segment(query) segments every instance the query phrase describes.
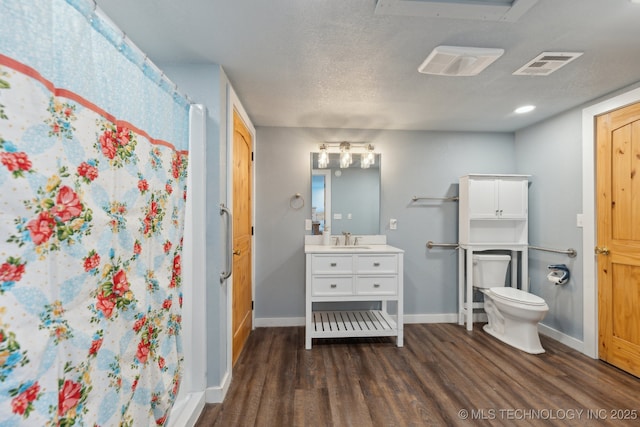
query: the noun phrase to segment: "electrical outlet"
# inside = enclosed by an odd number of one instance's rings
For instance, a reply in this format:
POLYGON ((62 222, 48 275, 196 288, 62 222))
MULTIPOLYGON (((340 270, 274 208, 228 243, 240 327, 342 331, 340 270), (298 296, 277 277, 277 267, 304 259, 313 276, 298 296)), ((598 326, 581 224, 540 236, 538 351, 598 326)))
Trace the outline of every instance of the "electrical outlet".
POLYGON ((312 230, 312 220, 310 219, 305 219, 305 230, 308 231, 312 230))
POLYGON ((583 214, 579 213, 576 218, 576 225, 578 228, 582 228, 583 226, 583 214))
POLYGON ((390 219, 389 229, 390 228, 392 230, 396 230, 397 228, 397 219, 390 219))

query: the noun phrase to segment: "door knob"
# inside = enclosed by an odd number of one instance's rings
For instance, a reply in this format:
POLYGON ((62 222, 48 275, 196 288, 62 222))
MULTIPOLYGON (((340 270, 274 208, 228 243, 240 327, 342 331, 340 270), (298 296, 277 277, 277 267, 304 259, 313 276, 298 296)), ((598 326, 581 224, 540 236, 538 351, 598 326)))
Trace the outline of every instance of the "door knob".
POLYGON ((241 252, 239 251, 241 250, 234 250, 233 253, 233 255, 235 255, 239 256, 241 252))
POLYGON ((596 246, 594 250, 595 254, 609 255, 610 251, 607 247, 600 247, 596 246))

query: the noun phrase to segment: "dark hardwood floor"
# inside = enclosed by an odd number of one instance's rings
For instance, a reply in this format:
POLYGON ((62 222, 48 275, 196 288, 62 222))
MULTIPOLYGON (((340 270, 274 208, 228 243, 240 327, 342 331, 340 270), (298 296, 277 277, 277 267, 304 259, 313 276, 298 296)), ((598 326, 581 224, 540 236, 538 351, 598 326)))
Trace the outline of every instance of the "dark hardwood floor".
POLYGON ((589 358, 547 337, 541 337, 546 354, 530 355, 505 345, 483 332, 479 324, 469 333, 464 327, 452 324, 405 324, 405 348, 397 348, 391 339, 314 340, 313 350, 304 350, 304 327, 260 328, 253 331, 234 369, 232 383, 223 404, 207 404, 196 426, 358 426, 536 426, 540 425, 577 426, 615 426, 640 425, 640 380, 603 362, 589 358))

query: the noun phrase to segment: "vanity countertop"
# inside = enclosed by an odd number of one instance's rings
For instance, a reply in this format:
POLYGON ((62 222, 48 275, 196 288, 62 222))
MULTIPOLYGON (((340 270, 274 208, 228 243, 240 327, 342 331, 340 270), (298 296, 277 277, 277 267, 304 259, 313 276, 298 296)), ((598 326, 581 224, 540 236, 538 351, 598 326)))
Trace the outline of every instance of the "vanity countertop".
POLYGON ((342 253, 374 253, 378 254, 383 253, 403 253, 403 250, 386 244, 366 244, 351 246, 331 245, 330 246, 322 245, 306 244, 305 247, 305 253, 333 254, 342 253))

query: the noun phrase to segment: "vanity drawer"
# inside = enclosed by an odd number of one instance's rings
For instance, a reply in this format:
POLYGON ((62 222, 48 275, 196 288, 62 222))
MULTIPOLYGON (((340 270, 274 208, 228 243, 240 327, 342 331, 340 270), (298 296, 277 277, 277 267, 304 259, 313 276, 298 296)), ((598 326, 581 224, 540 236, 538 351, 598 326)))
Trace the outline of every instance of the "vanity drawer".
POLYGON ((393 274, 397 273, 397 255, 393 254, 384 255, 382 254, 375 254, 371 255, 358 255, 356 261, 357 274, 393 274))
POLYGON ((397 276, 386 276, 382 277, 378 276, 376 277, 358 276, 356 283, 356 295, 396 295, 398 287, 398 280, 397 276))
POLYGON ((312 260, 312 268, 311 273, 312 275, 323 274, 353 274, 353 264, 351 255, 313 255, 312 260))
POLYGON ((338 296, 353 295, 353 280, 352 276, 336 277, 329 277, 321 276, 312 278, 312 296, 338 296))

